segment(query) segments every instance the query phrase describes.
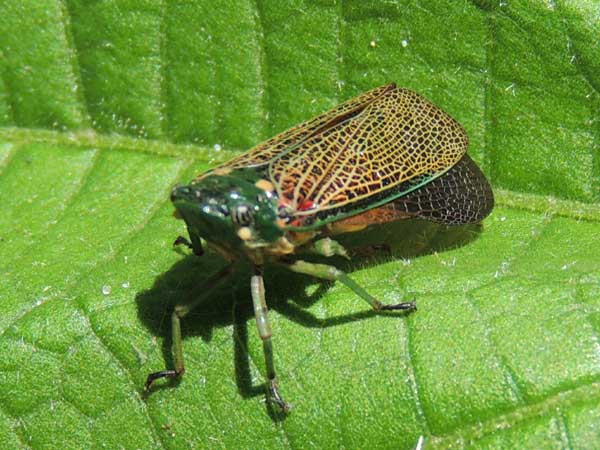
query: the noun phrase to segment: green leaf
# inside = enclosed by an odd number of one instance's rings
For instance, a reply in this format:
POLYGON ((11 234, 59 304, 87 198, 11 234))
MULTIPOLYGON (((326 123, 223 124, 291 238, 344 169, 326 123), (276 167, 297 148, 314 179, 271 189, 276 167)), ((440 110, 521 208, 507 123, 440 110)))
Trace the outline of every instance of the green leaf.
POLYGON ((156 2, 147 0, 5 2, 0 4, 0 417, 0 441, 6 449, 153 448, 415 448, 423 435, 423 448, 600 448, 600 419, 600 226, 600 6, 597 2, 511 1, 239 1, 156 2), (195 285, 224 264, 214 256, 198 258, 171 250, 171 242, 186 229, 171 217, 170 187, 276 133, 358 93, 391 80, 423 94, 466 125, 471 141, 470 151, 493 183, 498 206, 481 227, 444 228, 423 222, 394 224, 347 237, 349 243, 388 242, 393 253, 360 258, 345 267, 371 293, 387 303, 415 297, 419 308, 413 315, 374 314, 347 288, 269 269, 266 280, 281 392, 296 407, 287 419, 271 413, 264 403, 262 348, 253 322, 247 273, 241 272, 183 323, 186 375, 177 387, 157 387, 148 395, 142 390, 147 373, 171 365, 169 316, 174 303, 195 295, 195 285))

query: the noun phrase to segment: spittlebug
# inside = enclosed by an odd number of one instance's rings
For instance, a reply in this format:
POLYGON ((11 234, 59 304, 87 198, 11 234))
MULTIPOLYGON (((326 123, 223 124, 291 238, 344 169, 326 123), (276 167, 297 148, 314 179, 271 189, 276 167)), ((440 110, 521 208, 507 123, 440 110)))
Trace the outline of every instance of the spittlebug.
MULTIPOLYGON (((414 301, 390 305, 379 302, 343 272, 334 266, 307 262, 295 256, 301 253, 348 256, 345 249, 330 237, 339 233, 362 230, 369 225, 411 218, 420 218, 448 225, 480 222, 493 208, 492 190, 481 171, 466 153, 468 142, 464 129, 458 122, 420 95, 391 83, 377 88, 351 99, 327 112, 286 131, 194 179, 187 185, 174 188, 170 196, 178 214, 186 223, 190 241, 180 236, 175 243, 188 245, 197 256, 203 253, 203 241, 231 264, 208 279, 203 294, 230 274, 236 261, 246 258, 255 268, 251 280, 251 293, 259 335, 262 339, 267 371, 268 397, 284 412, 290 408, 280 394, 274 365, 270 326, 263 282, 263 268, 266 263, 277 263, 292 271, 323 279, 340 281, 376 310, 414 310, 414 301)), ((172 337, 175 369, 149 374, 146 384, 147 389, 157 378, 182 376, 184 369, 180 320, 201 303, 199 299, 189 304, 176 306, 172 315, 172 337)))

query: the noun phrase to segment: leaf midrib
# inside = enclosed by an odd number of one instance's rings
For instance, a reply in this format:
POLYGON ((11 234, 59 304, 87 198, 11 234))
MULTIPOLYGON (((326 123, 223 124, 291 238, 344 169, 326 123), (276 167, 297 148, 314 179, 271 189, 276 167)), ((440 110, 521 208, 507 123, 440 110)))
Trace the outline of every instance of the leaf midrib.
MULTIPOLYGON (((0 127, 0 141, 14 142, 16 147, 28 144, 37 143, 52 145, 70 146, 108 150, 130 151, 155 155, 189 159, 205 162, 211 164, 216 164, 226 161, 239 154, 242 149, 236 149, 226 150, 188 144, 178 144, 155 140, 138 139, 116 134, 105 135, 96 133, 92 130, 84 130, 76 132, 60 132, 37 129, 32 129, 12 127, 0 127)), ((496 205, 515 209, 591 222, 600 222, 600 204, 558 198, 551 196, 518 192, 510 190, 494 188, 496 205)), ((10 155, 4 162, 4 166, 10 163, 10 155)))

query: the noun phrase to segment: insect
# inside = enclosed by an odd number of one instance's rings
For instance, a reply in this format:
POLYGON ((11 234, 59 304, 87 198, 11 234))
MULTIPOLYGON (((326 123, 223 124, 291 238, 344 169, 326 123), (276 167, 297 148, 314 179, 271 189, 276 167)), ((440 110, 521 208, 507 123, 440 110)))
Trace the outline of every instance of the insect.
MULTIPOLYGON (((251 296, 266 363, 268 398, 285 413, 290 407, 280 393, 273 360, 272 336, 263 282, 263 268, 267 262, 279 264, 294 272, 341 282, 376 310, 415 310, 414 301, 383 305, 343 272, 331 265, 308 262, 297 256, 303 253, 348 257, 346 250, 332 238, 339 233, 359 231, 370 225, 412 218, 418 218, 449 225, 480 222, 493 208, 493 193, 484 175, 467 154, 468 139, 462 126, 446 113, 418 94, 391 83, 369 91, 347 101, 327 112, 281 133, 241 155, 197 177, 187 185, 175 187, 170 195, 177 213, 186 223, 190 239, 179 237, 174 243, 188 245, 196 255, 203 255, 203 241, 231 264, 210 277, 200 292, 204 294, 224 280, 231 273, 235 262, 245 258, 252 263, 251 296)), ((147 377, 146 389, 159 377, 176 378, 184 373, 180 320, 203 301, 204 295, 191 303, 175 306, 172 316, 172 338, 175 368, 153 373, 147 377)))

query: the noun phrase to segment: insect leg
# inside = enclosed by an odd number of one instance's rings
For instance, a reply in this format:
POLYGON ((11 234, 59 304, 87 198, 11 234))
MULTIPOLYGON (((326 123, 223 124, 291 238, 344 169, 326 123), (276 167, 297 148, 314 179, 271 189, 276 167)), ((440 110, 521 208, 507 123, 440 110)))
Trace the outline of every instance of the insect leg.
POLYGON ((195 256, 202 256, 204 253, 202 246, 201 240, 192 233, 189 233, 192 239, 191 243, 186 237, 179 235, 173 243, 173 247, 174 246, 184 245, 194 252, 195 256))
POLYGON ((406 310, 410 311, 416 309, 416 305, 414 301, 408 302, 404 302, 397 304, 383 304, 372 296, 369 293, 342 271, 333 266, 322 264, 311 263, 301 260, 290 263, 283 263, 287 268, 294 272, 310 275, 319 278, 333 281, 338 280, 344 284, 359 296, 370 304, 374 310, 406 310))
POLYGON ((309 252, 320 255, 328 257, 338 255, 343 257, 349 260, 349 256, 346 250, 341 244, 336 241, 327 237, 311 243, 306 249, 309 252))
POLYGON ((191 242, 186 238, 185 237, 180 235, 176 239, 173 243, 173 246, 184 245, 190 249, 191 250, 193 250, 193 246, 191 242))
POLYGON ((265 292, 262 274, 262 267, 255 267, 255 274, 251 279, 251 292, 256 321, 259 335, 262 341, 266 364, 268 384, 268 389, 270 400, 274 403, 284 412, 288 412, 291 406, 283 400, 279 393, 273 358, 273 353, 271 337, 272 335, 271 327, 268 318, 268 310, 265 298, 265 292))
POLYGON ((233 264, 231 264, 213 275, 194 290, 201 294, 190 303, 175 305, 171 318, 172 334, 172 347, 175 369, 170 369, 152 373, 148 375, 145 385, 145 389, 148 390, 156 379, 163 378, 176 378, 182 376, 185 371, 183 353, 181 331, 181 319, 204 301, 208 292, 217 286, 226 276, 230 274, 233 268, 233 264))

